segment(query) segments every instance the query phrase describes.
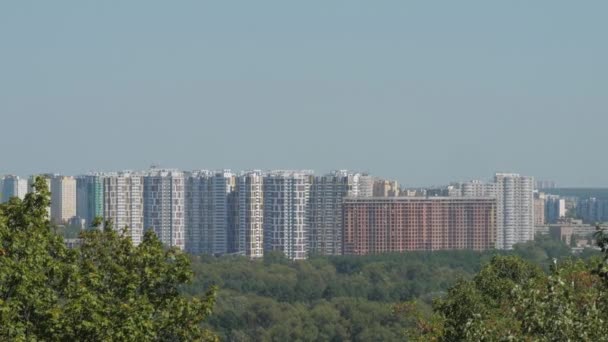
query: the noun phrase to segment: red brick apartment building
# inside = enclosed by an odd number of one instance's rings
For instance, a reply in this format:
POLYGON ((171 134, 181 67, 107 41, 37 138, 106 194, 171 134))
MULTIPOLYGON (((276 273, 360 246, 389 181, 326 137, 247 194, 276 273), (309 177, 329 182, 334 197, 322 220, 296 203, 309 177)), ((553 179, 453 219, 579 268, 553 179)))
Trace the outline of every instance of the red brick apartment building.
POLYGON ((494 248, 496 239, 496 200, 491 198, 407 197, 386 197, 356 198, 352 197, 344 199, 343 212, 343 255, 363 255, 390 252, 415 251, 426 251, 456 249, 484 250, 494 248))

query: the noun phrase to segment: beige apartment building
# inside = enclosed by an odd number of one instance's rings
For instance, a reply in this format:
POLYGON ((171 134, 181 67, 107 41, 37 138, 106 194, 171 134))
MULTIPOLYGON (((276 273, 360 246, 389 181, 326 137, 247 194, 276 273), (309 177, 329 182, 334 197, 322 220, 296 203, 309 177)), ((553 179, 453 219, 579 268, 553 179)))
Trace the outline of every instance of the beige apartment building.
POLYGON ((76 216, 76 178, 69 176, 54 175, 50 180, 51 188, 51 219, 53 223, 60 224, 65 224, 71 219, 76 216))

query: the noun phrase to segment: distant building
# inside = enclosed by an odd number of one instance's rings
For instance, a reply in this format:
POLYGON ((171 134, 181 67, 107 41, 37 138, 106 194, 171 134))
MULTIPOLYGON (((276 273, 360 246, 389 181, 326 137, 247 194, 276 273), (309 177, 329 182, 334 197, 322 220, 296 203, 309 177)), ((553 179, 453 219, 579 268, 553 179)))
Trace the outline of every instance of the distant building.
POLYGON ((423 190, 419 190, 416 196, 441 197, 461 197, 463 196, 460 182, 456 184, 452 184, 447 186, 439 187, 428 188, 423 190))
POLYGON ((0 188, 0 203, 7 202, 10 198, 15 197, 23 199, 28 192, 28 181, 17 176, 13 175, 8 175, 3 177, 0 188))
POLYGON ((51 178, 51 220, 57 224, 65 224, 71 219, 76 216, 76 181, 74 177, 57 175, 51 178))
POLYGON ((205 247, 210 239, 207 236, 210 229, 211 222, 211 218, 207 213, 210 209, 208 194, 210 186, 210 180, 212 176, 212 172, 207 170, 201 170, 199 171, 190 172, 185 175, 184 187, 185 205, 185 226, 186 230, 185 249, 188 253, 195 254, 202 254, 207 250, 208 253, 210 249, 205 247))
POLYGON ((495 198, 401 197, 393 197, 353 198, 345 198, 344 210, 343 253, 349 255, 362 255, 395 252, 424 250, 428 251, 448 249, 460 249, 483 250, 495 248, 496 241, 496 216, 497 210, 495 198))
POLYGON ((144 175, 144 225, 145 229, 152 229, 164 244, 171 247, 177 247, 183 250, 185 247, 185 209, 184 176, 182 172, 176 170, 160 169, 152 169, 144 175))
POLYGON ((234 201, 235 175, 229 170, 218 171, 214 172, 203 170, 187 174, 185 181, 185 204, 187 237, 185 246, 187 251, 194 254, 202 254, 221 255, 231 252, 231 244, 234 240, 234 222, 235 218, 234 201))
POLYGON ((608 199, 603 199, 597 198, 591 197, 593 198, 580 199, 577 204, 576 209, 577 216, 581 218, 585 223, 593 224, 597 223, 608 222, 608 199))
POLYGON ((557 223, 566 216, 566 200, 558 196, 552 195, 547 195, 545 202, 545 211, 546 223, 553 224, 557 223))
POLYGON ((529 241, 534 239, 534 205, 533 194, 534 182, 533 178, 511 173, 497 173, 494 178, 494 182, 490 183, 486 183, 479 181, 473 181, 462 184, 462 197, 488 197, 497 199, 497 229, 496 248, 501 249, 512 249, 514 244, 529 241))
POLYGON ((374 186, 374 181, 375 181, 374 177, 366 173, 362 173, 359 177, 358 184, 359 188, 356 193, 358 197, 371 197, 373 196, 374 186))
POLYGON ((76 216, 85 220, 85 225, 89 227, 96 217, 103 217, 104 213, 104 193, 103 174, 91 174, 76 177, 76 198, 77 202, 76 209, 76 216))
POLYGON ((546 222, 545 217, 545 209, 546 195, 543 193, 535 193, 534 200, 534 221, 535 227, 545 225, 546 222))
MULTIPOLYGON (((103 177, 103 219, 112 221, 114 229, 121 231, 126 228, 126 233, 135 245, 139 245, 142 241, 144 228, 144 204, 143 193, 144 187, 142 174, 127 172, 107 174, 103 177)), ((91 184, 96 184, 96 182, 92 182, 91 184)))
POLYGON ((541 190, 542 189, 552 189, 556 188, 556 182, 547 180, 537 180, 535 183, 535 189, 541 190))
POLYGON ((308 249, 310 254, 327 255, 338 255, 342 253, 342 202, 345 197, 370 197, 369 181, 368 180, 371 176, 340 170, 321 176, 314 177, 313 181, 311 185, 309 206, 308 249))
POLYGON ((280 251, 289 259, 307 259, 308 214, 307 214, 311 183, 313 175, 312 171, 271 171, 265 175, 263 180, 264 202, 264 245, 265 251, 280 251))
POLYGON ((264 222, 264 204, 263 181, 263 174, 259 171, 249 171, 239 175, 236 179, 236 222, 235 237, 236 253, 252 258, 258 258, 263 257, 264 251, 264 232, 263 228, 264 222))
POLYGON ((393 180, 375 179, 373 187, 373 197, 396 197, 400 195, 400 188, 398 182, 393 180))

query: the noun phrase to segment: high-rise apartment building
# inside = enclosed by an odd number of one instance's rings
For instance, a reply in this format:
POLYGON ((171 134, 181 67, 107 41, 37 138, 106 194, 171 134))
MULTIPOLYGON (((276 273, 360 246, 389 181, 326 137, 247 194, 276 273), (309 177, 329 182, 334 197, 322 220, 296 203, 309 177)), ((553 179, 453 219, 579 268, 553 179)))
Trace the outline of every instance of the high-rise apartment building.
MULTIPOLYGON (((132 241, 135 245, 139 245, 142 241, 144 228, 143 178, 141 174, 126 172, 105 174, 102 180, 103 188, 103 218, 112 222, 114 229, 121 232, 126 229, 125 234, 130 237, 132 241)), ((97 187, 97 180, 87 182, 95 188, 97 187)))
POLYGON ((259 171, 249 171, 241 174, 236 178, 236 208, 235 233, 234 241, 236 253, 252 258, 258 258, 263 257, 264 249, 264 233, 263 229, 264 219, 264 204, 263 181, 263 174, 259 171))
MULTIPOLYGON (((534 240, 534 211, 533 202, 534 178, 511 173, 497 173, 494 180, 497 185, 497 190, 500 197, 498 200, 499 212, 501 204, 503 208, 502 216, 503 232, 496 237, 499 242, 502 240, 502 248, 507 249, 511 249, 514 244, 534 240)), ((499 223, 501 218, 499 215, 499 223)))
POLYGON ((234 201, 235 175, 229 170, 218 171, 214 172, 203 170, 192 172, 186 175, 185 184, 185 202, 186 224, 186 251, 195 254, 206 254, 219 255, 233 252, 235 210, 234 209, 234 201))
POLYGON ((309 210, 308 249, 310 254, 327 255, 338 255, 342 253, 342 202, 345 197, 371 197, 371 183, 369 180, 371 176, 341 170, 322 176, 314 177, 310 191, 309 210))
POLYGON ((308 217, 307 213, 311 183, 313 175, 312 171, 271 171, 265 175, 263 180, 264 202, 264 247, 266 251, 280 251, 287 257, 291 259, 306 259, 307 253, 308 217))
POLYGON ((17 176, 12 175, 8 175, 2 178, 2 182, 0 188, 0 203, 7 202, 10 198, 15 197, 22 199, 24 198, 28 191, 28 181, 17 176))
POLYGON ((359 188, 357 189, 356 194, 357 197, 373 197, 374 189, 374 184, 375 180, 374 177, 366 173, 365 173, 360 174, 360 175, 357 183, 359 188))
POLYGON ((501 249, 512 249, 514 244, 529 241, 534 239, 534 207, 533 203, 534 179, 531 177, 522 176, 512 173, 497 173, 494 178, 494 183, 486 183, 479 181, 474 181, 462 184, 462 195, 465 197, 489 197, 497 199, 497 227, 496 248, 501 249))
POLYGON ((153 229, 161 241, 167 246, 176 247, 183 250, 185 247, 185 207, 184 176, 182 172, 176 170, 156 169, 152 169, 144 175, 144 225, 145 229, 153 229))
POLYGON ((201 170, 187 173, 185 177, 184 193, 185 197, 185 231, 186 235, 185 246, 185 250, 189 253, 198 255, 210 251, 208 234, 211 224, 211 218, 208 214, 210 206, 208 197, 210 179, 212 176, 212 171, 201 170))
POLYGON ((461 249, 484 250, 494 248, 496 236, 496 198, 405 197, 385 197, 359 198, 349 197, 344 200, 343 254, 359 255, 422 250, 428 251, 448 249, 461 249))
POLYGON ((104 187, 103 174, 97 174, 84 175, 76 177, 76 196, 77 202, 76 209, 76 213, 79 218, 85 220, 85 225, 89 227, 96 217, 103 217, 104 213, 104 187))
POLYGON ((51 220, 57 224, 65 224, 71 219, 76 216, 76 181, 74 177, 57 175, 51 178, 51 220))

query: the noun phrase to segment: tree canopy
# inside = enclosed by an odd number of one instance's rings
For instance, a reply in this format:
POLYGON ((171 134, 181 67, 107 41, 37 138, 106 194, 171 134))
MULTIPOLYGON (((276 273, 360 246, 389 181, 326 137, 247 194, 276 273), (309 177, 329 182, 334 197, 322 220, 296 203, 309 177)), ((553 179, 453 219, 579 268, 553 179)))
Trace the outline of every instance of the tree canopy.
POLYGON ((585 260, 577 259, 554 260, 547 273, 535 264, 516 256, 495 256, 472 280, 461 280, 448 290, 447 295, 434 301, 432 314, 423 315, 418 312, 414 302, 397 305, 397 311, 409 317, 414 317, 416 327, 410 331, 410 336, 417 340, 430 341, 491 341, 512 340, 535 341, 604 341, 608 335, 608 327, 605 323, 608 319, 608 237, 599 230, 596 237, 604 255, 585 260))
MULTIPOLYGON (((250 260, 244 257, 232 256, 215 257, 205 256, 191 256, 195 277, 193 283, 183 289, 192 296, 215 284, 220 288, 214 313, 204 323, 226 341, 375 341, 400 341, 406 339, 405 330, 416 325, 415 317, 394 311, 396 303, 416 300, 416 306, 425 318, 433 311, 431 305, 434 299, 447 296, 448 292, 459 280, 471 280, 496 256, 504 256, 513 262, 521 258, 530 262, 538 273, 549 272, 553 258, 567 259, 572 256, 570 249, 561 241, 540 236, 536 241, 518 245, 511 251, 445 251, 394 253, 364 256, 316 256, 306 260, 291 261, 276 253, 267 254, 262 260, 250 260)), ((510 285, 503 284, 496 292, 510 285)), ((508 269, 510 264, 506 262, 503 268, 508 269)))
POLYGON ((39 178, 34 183, 35 190, 22 200, 15 198, 0 206, 0 340, 13 341, 39 340, 62 341, 88 340, 93 341, 119 340, 124 341, 174 341, 217 340, 216 336, 202 327, 201 323, 210 313, 215 301, 216 288, 212 287, 193 297, 185 297, 179 289, 191 280, 193 275, 188 257, 177 249, 164 247, 152 232, 148 232, 140 245, 134 246, 129 238, 112 229, 111 222, 106 222, 103 229, 95 229, 81 233, 81 247, 73 249, 66 248, 62 237, 56 234, 48 218, 47 208, 50 204, 50 195, 44 181, 39 178))

